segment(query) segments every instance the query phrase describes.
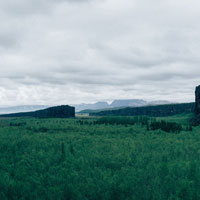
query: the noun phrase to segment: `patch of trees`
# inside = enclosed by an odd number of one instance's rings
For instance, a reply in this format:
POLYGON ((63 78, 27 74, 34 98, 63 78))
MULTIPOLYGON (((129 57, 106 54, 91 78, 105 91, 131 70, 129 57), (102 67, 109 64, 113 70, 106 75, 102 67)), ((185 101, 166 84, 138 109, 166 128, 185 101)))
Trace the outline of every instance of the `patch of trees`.
MULTIPOLYGON (((157 130, 159 129, 169 133, 169 132, 178 133, 182 131, 182 127, 181 125, 174 122, 167 122, 163 120, 161 121, 157 121, 151 122, 150 127, 151 130, 157 130)), ((148 126, 147 124, 147 128, 148 130, 148 126)))
POLYGON ((98 119, 95 122, 94 120, 94 124, 104 124, 109 125, 107 124, 114 125, 132 125, 137 124, 146 125, 148 122, 149 118, 147 117, 121 117, 115 116, 112 116, 108 117, 102 117, 98 119))
POLYGON ((141 116, 139 115, 147 116, 158 117, 171 116, 183 113, 189 113, 194 111, 195 105, 194 103, 183 103, 181 104, 176 104, 162 105, 154 106, 136 107, 130 107, 122 109, 114 110, 110 110, 97 112, 93 112, 88 115, 92 116, 141 116))
MULTIPOLYGON (((131 125, 139 125, 146 128, 147 131, 161 130, 166 132, 179 133, 183 130, 182 125, 175 122, 170 122, 162 120, 160 121, 156 120, 156 118, 152 118, 144 116, 138 116, 134 117, 124 116, 125 117, 119 116, 106 116, 93 120, 79 120, 76 122, 80 125, 125 125, 123 126, 131 125)), ((188 131, 192 131, 192 127, 191 126, 187 126, 185 130, 188 131)))
POLYGON ((26 122, 10 122, 11 123, 8 125, 13 126, 19 127, 20 126, 25 126, 26 124, 26 122))
POLYGON ((61 106, 52 107, 42 110, 41 110, 30 112, 15 113, 11 114, 0 115, 0 117, 30 117, 47 118, 64 118, 75 117, 75 108, 67 105, 63 105, 61 106))
POLYGON ((46 127, 37 127, 39 128, 31 127, 30 127, 25 128, 29 131, 36 133, 45 133, 49 131, 50 129, 46 127))

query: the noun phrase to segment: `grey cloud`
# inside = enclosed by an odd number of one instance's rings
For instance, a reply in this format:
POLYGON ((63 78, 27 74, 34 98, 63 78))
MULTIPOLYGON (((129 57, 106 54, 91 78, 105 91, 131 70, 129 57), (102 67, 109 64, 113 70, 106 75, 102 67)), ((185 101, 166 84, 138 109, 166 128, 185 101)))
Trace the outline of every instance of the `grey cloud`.
POLYGON ((48 0, 18 0, 12 1, 14 0, 9 0, 5 1, 1 0, 0 3, 1 11, 3 11, 3 13, 10 13, 8 14, 15 16, 23 16, 37 14, 48 14, 48 12, 50 9, 54 9, 55 6, 60 4, 63 3, 78 3, 88 2, 89 0, 48 0))
POLYGON ((0 32, 0 102, 6 102, 11 105, 33 103, 50 104, 92 102, 98 100, 126 98, 141 98, 153 100, 162 99, 173 101, 193 101, 193 89, 199 82, 199 67, 200 61, 198 53, 200 49, 200 27, 196 21, 200 16, 199 11, 200 5, 197 1, 177 0, 162 1, 154 0, 150 2, 142 0, 106 0, 102 1, 78 0, 34 0, 26 0, 6 1, 0 0, 1 25, 0 32))
POLYGON ((14 37, 6 35, 1 34, 0 37, 0 48, 10 48, 16 45, 17 43, 17 41, 14 37))

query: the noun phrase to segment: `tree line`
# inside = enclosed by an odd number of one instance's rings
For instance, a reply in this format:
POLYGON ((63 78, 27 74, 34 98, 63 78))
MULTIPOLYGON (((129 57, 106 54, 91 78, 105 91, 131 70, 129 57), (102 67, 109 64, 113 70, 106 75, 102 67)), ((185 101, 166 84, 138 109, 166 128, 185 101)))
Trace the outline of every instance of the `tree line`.
POLYGON ((136 107, 129 107, 121 109, 113 110, 106 110, 98 112, 92 112, 88 114, 91 116, 141 116, 141 115, 145 116, 158 117, 171 116, 179 114, 186 113, 194 112, 195 104, 196 103, 182 103, 180 104, 174 104, 162 105, 154 106, 136 107))

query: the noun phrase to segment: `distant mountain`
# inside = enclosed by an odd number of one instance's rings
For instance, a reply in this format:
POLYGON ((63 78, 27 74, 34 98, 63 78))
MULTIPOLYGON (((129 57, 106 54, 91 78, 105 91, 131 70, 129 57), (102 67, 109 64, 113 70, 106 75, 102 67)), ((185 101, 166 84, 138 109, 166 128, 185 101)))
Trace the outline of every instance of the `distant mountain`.
MULTIPOLYGON (((169 104, 172 102, 166 101, 150 101, 152 102, 145 101, 141 99, 117 99, 119 100, 115 100, 110 104, 104 101, 90 104, 86 104, 82 103, 83 104, 79 104, 71 105, 75 107, 77 113, 78 112, 85 110, 96 110, 109 109, 125 107, 139 107, 149 105, 160 105, 169 104)), ((44 105, 22 105, 20 106, 2 107, 0 107, 0 114, 5 114, 23 112, 28 112, 35 111, 48 108, 52 106, 44 105)))
POLYGON ((110 107, 108 103, 106 102, 96 102, 98 103, 90 104, 83 104, 85 103, 81 104, 79 104, 71 105, 75 107, 77 113, 78 112, 84 110, 88 110, 86 109, 92 110, 103 109, 108 108, 110 107))
POLYGON ((160 105, 171 104, 173 103, 168 101, 162 100, 156 100, 158 101, 154 101, 148 102, 148 105, 160 105))
POLYGON ((135 107, 144 106, 148 104, 147 102, 141 99, 124 99, 120 100, 114 100, 110 105, 110 107, 114 107, 112 108, 117 107, 135 107))
POLYGON ((14 113, 23 112, 27 112, 39 110, 44 109, 49 107, 51 106, 43 105, 26 105, 22 106, 18 106, 4 107, 0 107, 0 114, 5 114, 14 113))
POLYGON ((76 108, 76 112, 81 112, 85 113, 88 110, 92 111, 93 110, 101 110, 114 109, 118 108, 133 107, 138 107, 154 105, 160 105, 171 104, 171 102, 163 100, 151 101, 147 101, 140 99, 118 99, 120 100, 115 100, 110 104, 109 104, 106 102, 99 102, 92 104, 83 104, 71 105, 74 106, 76 108))

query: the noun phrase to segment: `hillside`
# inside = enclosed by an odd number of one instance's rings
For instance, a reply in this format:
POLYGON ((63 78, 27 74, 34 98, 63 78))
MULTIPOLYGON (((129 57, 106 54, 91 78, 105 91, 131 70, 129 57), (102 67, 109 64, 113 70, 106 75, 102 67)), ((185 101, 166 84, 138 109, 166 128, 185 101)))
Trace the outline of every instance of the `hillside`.
POLYGON ((30 117, 47 118, 62 118, 75 117, 75 108, 70 106, 64 105, 60 106, 52 107, 41 110, 29 112, 14 113, 10 114, 6 114, 0 115, 0 117, 30 117))
POLYGON ((90 116, 107 116, 111 115, 122 116, 133 116, 144 115, 156 117, 169 116, 175 115, 183 113, 190 113, 194 111, 195 105, 194 103, 183 103, 181 104, 173 104, 161 105, 153 106, 135 107, 129 107, 121 109, 106 110, 98 112, 92 112, 91 111, 90 116))

